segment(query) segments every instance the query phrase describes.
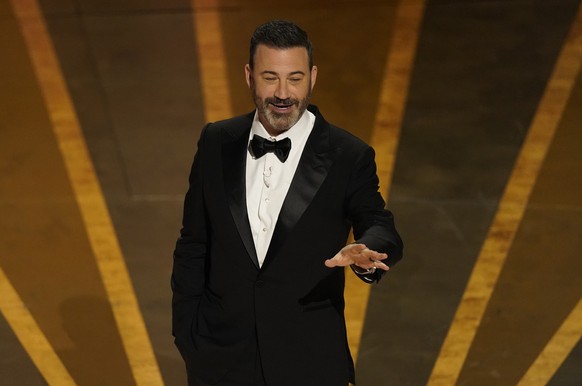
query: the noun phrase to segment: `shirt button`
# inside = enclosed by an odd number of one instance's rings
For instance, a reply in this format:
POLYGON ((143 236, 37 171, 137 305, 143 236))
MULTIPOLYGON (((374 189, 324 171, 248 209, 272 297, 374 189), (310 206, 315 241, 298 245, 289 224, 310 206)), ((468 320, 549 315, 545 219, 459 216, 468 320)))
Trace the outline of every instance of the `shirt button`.
POLYGON ((262 231, 265 232, 267 231, 267 228, 263 228, 262 231))
POLYGON ((264 286, 264 284, 265 284, 263 280, 257 280, 255 284, 256 284, 256 286, 260 288, 264 286))
POLYGON ((267 197, 265 200, 266 203, 269 203, 270 201, 269 197, 268 199, 267 197))

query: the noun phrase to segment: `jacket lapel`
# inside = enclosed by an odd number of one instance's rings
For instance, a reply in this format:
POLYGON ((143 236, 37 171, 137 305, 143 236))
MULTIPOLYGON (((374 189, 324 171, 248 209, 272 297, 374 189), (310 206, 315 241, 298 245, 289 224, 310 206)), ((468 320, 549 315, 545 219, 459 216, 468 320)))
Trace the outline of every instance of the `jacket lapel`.
POLYGON ((246 196, 246 174, 245 174, 248 140, 253 114, 246 116, 248 124, 242 124, 237 127, 228 127, 224 129, 225 134, 222 147, 223 167, 224 183, 230 210, 239 233, 248 254, 256 268, 259 269, 258 261, 247 213, 246 196))
POLYGON ((264 269, 271 261, 280 249, 295 226, 313 199, 326 177, 334 159, 335 150, 330 147, 329 130, 329 125, 323 118, 315 106, 310 106, 310 110, 316 115, 315 125, 308 139, 288 192, 280 212, 274 233, 262 268, 264 269))

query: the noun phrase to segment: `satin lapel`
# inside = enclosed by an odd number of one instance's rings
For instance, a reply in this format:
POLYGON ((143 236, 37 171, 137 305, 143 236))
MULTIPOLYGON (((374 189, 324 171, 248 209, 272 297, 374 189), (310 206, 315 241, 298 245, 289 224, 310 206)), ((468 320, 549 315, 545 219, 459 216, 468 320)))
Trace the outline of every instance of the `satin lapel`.
POLYGON ((316 123, 305 147, 290 187, 282 207, 263 267, 267 266, 277 253, 313 199, 326 177, 334 159, 335 151, 329 147, 329 126, 320 115, 316 114, 317 118, 316 123))
MULTIPOLYGON (((239 132, 231 136, 228 141, 224 142, 222 150, 223 158, 223 166, 224 182, 230 210, 241 238, 250 257, 255 266, 259 269, 258 260, 247 214, 246 197, 246 180, 245 169, 249 130, 243 130, 243 133, 239 132)), ((229 130, 225 128, 225 132, 229 135, 229 130)), ((250 130, 250 121, 248 126, 250 130)))

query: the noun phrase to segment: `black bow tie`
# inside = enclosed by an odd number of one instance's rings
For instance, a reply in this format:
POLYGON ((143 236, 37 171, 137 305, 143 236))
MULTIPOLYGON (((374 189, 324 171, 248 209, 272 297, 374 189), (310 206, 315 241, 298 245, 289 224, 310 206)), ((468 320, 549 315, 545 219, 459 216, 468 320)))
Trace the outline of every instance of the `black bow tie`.
POLYGON ((269 152, 273 153, 278 157, 281 162, 285 162, 288 157, 291 146, 291 141, 289 138, 285 138, 279 141, 271 141, 257 135, 254 135, 250 143, 252 154, 255 158, 260 158, 265 154, 269 152))

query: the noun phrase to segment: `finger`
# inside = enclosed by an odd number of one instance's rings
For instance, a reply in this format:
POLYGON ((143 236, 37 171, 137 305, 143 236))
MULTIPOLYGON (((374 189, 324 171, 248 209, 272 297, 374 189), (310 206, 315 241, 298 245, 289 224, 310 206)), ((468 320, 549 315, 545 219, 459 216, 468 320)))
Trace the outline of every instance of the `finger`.
POLYGON ((363 244, 350 244, 348 245, 342 249, 342 252, 344 252, 351 255, 356 255, 361 253, 368 248, 363 244))
POLYGON ((339 266, 346 266, 356 262, 359 257, 360 261, 362 257, 362 252, 368 248, 363 244, 354 243, 347 245, 331 259, 325 260, 324 264, 328 267, 331 268, 339 266))
POLYGON ((365 268, 369 268, 373 267, 375 262, 381 262, 381 261, 386 259, 388 255, 384 254, 380 254, 376 252, 372 253, 363 253, 354 258, 354 263, 355 263, 359 266, 365 268))
POLYGON ((375 261, 373 265, 375 267, 382 270, 387 271, 390 269, 387 265, 379 261, 375 261))
POLYGON ((380 253, 372 250, 366 249, 366 250, 362 252, 362 254, 371 260, 376 260, 374 261, 380 260, 384 260, 388 258, 388 255, 385 253, 380 253))

